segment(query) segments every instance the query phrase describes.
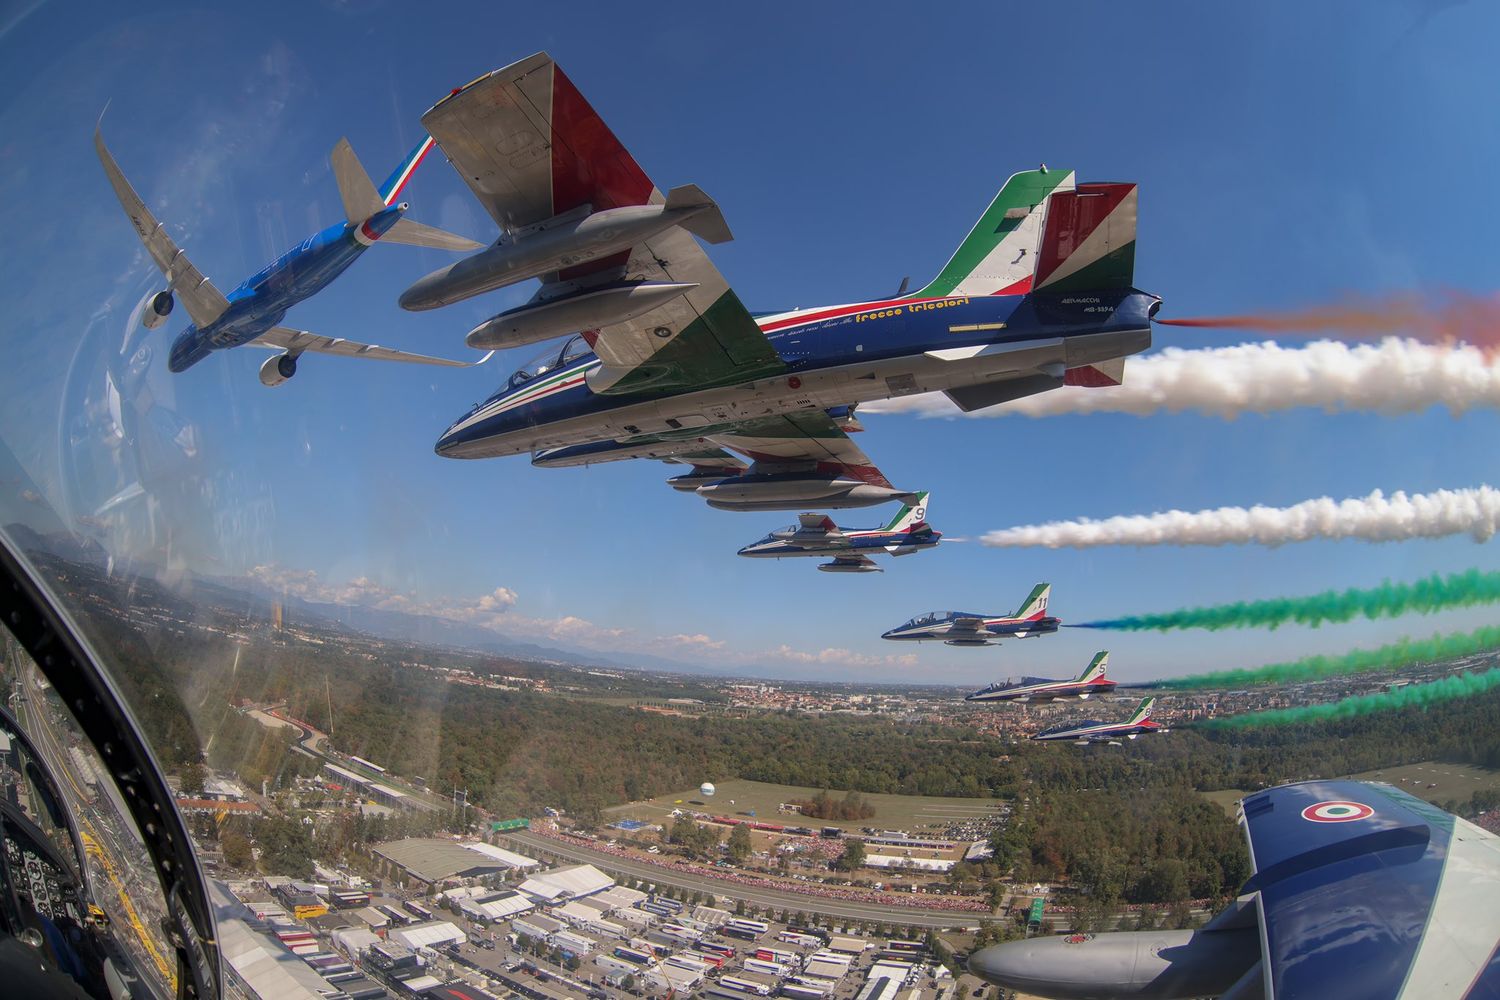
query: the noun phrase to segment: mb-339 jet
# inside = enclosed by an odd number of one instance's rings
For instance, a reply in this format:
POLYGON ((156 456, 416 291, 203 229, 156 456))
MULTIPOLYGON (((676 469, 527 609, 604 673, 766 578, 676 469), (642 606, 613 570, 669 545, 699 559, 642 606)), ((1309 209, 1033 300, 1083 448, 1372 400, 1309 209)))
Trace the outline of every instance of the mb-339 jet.
POLYGON ((942 534, 932 529, 926 521, 929 493, 920 491, 885 527, 865 530, 839 528, 826 514, 810 513, 800 515, 798 524, 770 533, 759 541, 740 549, 738 555, 760 558, 809 557, 833 557, 832 561, 820 564, 817 569, 828 572, 855 573, 882 572, 869 556, 882 553, 900 556, 936 547, 942 534))
POLYGON ((1110 745, 1123 745, 1122 739, 1134 740, 1145 733, 1165 733, 1170 730, 1150 718, 1156 699, 1152 697, 1144 698, 1126 721, 1118 723, 1107 723, 1096 720, 1087 720, 1055 726, 1029 737, 1035 741, 1069 741, 1081 745, 1105 744, 1110 745))
POLYGON ((1132 183, 1079 183, 1071 170, 1041 168, 1012 175, 932 282, 887 298, 752 316, 694 237, 714 245, 732 238, 720 207, 694 184, 659 190, 550 56, 540 52, 461 87, 427 111, 421 121, 501 231, 491 247, 421 279, 400 297, 404 309, 430 310, 537 277, 542 282, 530 300, 475 325, 465 340, 476 349, 514 348, 578 334, 561 347, 553 346, 444 431, 434 447, 440 456, 471 459, 530 453, 538 466, 568 466, 644 457, 692 464, 692 471, 670 482, 726 510, 856 508, 915 496, 891 483, 849 436, 854 407, 866 401, 940 390, 967 412, 1068 385, 1103 388, 1121 383, 1125 358, 1148 348, 1159 297, 1132 288, 1138 191, 1132 183))
POLYGON ((955 611, 929 612, 883 633, 881 638, 903 641, 941 641, 952 646, 984 646, 998 644, 1000 639, 1033 637, 1057 632, 1061 620, 1046 614, 1051 586, 1047 583, 1038 583, 1016 612, 1007 615, 989 616, 979 613, 955 611))
POLYGON ((1093 694, 1109 694, 1117 687, 1116 682, 1105 677, 1109 651, 1099 651, 1077 679, 1062 680, 1030 677, 995 684, 966 696, 967 701, 1047 702, 1061 700, 1086 700, 1093 694))
POLYGON ((147 252, 167 280, 167 287, 148 298, 142 313, 143 326, 151 330, 165 322, 180 297, 192 322, 175 338, 168 359, 168 370, 181 373, 216 350, 249 344, 278 351, 260 367, 259 380, 268 387, 280 385, 295 375, 299 356, 306 352, 466 368, 482 362, 450 360, 320 335, 279 325, 288 309, 329 285, 370 247, 381 241, 456 251, 480 248, 474 241, 404 218, 409 205, 396 199, 434 143, 425 137, 377 190, 346 139, 334 146, 329 159, 347 217, 304 239, 225 295, 187 258, 127 180, 96 129, 94 140, 97 154, 120 203, 147 252))

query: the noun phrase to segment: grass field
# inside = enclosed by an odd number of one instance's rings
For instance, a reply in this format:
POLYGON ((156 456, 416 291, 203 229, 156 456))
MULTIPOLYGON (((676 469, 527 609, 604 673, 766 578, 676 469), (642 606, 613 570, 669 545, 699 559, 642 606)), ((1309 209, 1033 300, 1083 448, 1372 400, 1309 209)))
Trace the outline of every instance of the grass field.
POLYGON ((1237 818, 1237 802, 1248 793, 1234 788, 1201 793, 1205 798, 1219 805, 1231 819, 1237 818))
POLYGON ((1500 772, 1473 766, 1430 761, 1405 766, 1385 768, 1354 775, 1354 779, 1380 781, 1391 784, 1417 797, 1437 803, 1449 800, 1467 801, 1477 789, 1500 790, 1500 772))
MULTIPOLYGON (((756 818, 764 821, 817 827, 826 825, 854 829, 867 826, 882 829, 900 829, 914 833, 935 833, 955 821, 992 815, 1001 811, 1001 801, 993 799, 931 797, 864 793, 863 798, 875 809, 874 816, 863 820, 823 821, 778 812, 778 804, 796 799, 811 799, 821 790, 735 779, 719 782, 713 798, 702 797, 696 788, 606 810, 612 818, 635 818, 657 823, 663 822, 674 808, 688 808, 734 816, 754 814, 756 818)), ((829 790, 836 797, 842 798, 843 791, 829 790)))

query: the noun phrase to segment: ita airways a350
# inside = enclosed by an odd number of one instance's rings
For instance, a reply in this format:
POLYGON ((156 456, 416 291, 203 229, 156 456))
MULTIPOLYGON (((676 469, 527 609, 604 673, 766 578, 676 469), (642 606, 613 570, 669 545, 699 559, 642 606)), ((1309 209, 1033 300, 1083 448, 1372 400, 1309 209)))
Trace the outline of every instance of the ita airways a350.
POLYGON ((850 573, 882 572, 870 556, 878 554, 901 556, 936 547, 942 534, 932 529, 927 521, 929 493, 919 492, 885 527, 864 530, 840 528, 826 514, 802 513, 798 524, 770 533, 760 540, 739 550, 738 555, 757 558, 814 557, 832 559, 817 568, 827 572, 850 573))
POLYGON ((1128 719, 1118 723, 1108 723, 1097 720, 1087 720, 1055 726, 1031 736, 1030 740, 1046 742, 1071 742, 1081 745, 1123 745, 1123 740, 1134 740, 1142 735, 1152 733, 1167 733, 1168 729, 1150 718, 1156 700, 1153 696, 1143 699, 1128 719))
POLYGON ((376 242, 399 243, 460 252, 479 248, 482 244, 403 218, 409 204, 396 200, 434 142, 426 137, 377 190, 345 139, 333 148, 330 159, 347 218, 312 235, 284 253, 225 295, 207 279, 178 247, 123 174, 96 127, 95 149, 116 195, 147 252, 168 281, 166 287, 146 300, 141 322, 151 330, 165 322, 180 297, 192 322, 174 341, 168 359, 169 370, 181 373, 214 351, 249 344, 278 351, 262 365, 258 377, 265 386, 278 386, 295 375, 299 356, 305 352, 466 368, 482 362, 450 360, 320 335, 279 325, 289 308, 322 290, 376 242))
POLYGON ((476 459, 529 453, 537 466, 568 466, 635 458, 665 459, 692 467, 671 483, 721 508, 743 510, 860 507, 915 496, 892 483, 850 438, 854 407, 867 401, 941 390, 966 412, 1067 385, 1109 387, 1121 382, 1125 357, 1147 349, 1160 298, 1133 288, 1138 189, 1132 183, 1081 183, 1067 169, 1030 169, 1009 178, 936 277, 916 290, 881 299, 760 315, 748 311, 697 241, 718 244, 732 237, 718 205, 694 184, 659 190, 552 58, 542 52, 466 84, 428 110, 421 121, 500 229, 494 245, 416 282, 400 299, 407 310, 434 309, 537 277, 541 283, 529 301, 484 320, 466 335, 476 349, 514 348, 575 335, 519 369, 490 397, 454 421, 435 444, 442 457, 476 459))
POLYGON ((915 617, 902 625, 884 632, 881 638, 898 641, 940 641, 952 646, 984 646, 998 644, 1001 639, 1034 637, 1058 632, 1061 619, 1046 614, 1051 587, 1048 583, 1038 583, 1015 613, 1000 616, 958 611, 934 611, 915 617))
POLYGON ((1116 682, 1107 678, 1108 651, 1099 651, 1077 679, 1061 680, 1030 677, 995 684, 966 696, 968 702, 1045 702, 1063 700, 1085 700, 1096 694, 1109 694, 1117 687, 1116 682))

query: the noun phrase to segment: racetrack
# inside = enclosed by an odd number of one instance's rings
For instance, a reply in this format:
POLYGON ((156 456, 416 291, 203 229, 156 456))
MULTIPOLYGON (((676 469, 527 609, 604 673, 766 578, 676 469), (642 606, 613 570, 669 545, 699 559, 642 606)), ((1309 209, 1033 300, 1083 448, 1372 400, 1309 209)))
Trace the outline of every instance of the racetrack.
POLYGON ((525 850, 546 852, 575 862, 591 864, 605 871, 687 890, 705 892, 766 908, 818 913, 845 919, 879 921, 937 929, 976 927, 986 915, 971 911, 947 911, 875 904, 754 887, 692 873, 675 871, 670 867, 639 862, 524 831, 502 834, 525 850))

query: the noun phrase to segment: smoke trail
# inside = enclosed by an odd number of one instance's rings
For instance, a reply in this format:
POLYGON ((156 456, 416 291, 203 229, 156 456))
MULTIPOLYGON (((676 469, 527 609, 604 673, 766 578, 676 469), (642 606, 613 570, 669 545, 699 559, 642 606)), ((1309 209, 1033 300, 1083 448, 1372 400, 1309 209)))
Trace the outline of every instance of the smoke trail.
POLYGON ((1079 387, 1066 387, 965 414, 941 393, 928 393, 865 403, 859 413, 910 413, 926 418, 1027 416, 1037 418, 1071 414, 1116 413, 1145 416, 1163 412, 1190 412, 1231 419, 1246 413, 1268 413, 1303 407, 1317 407, 1329 412, 1372 412, 1386 415, 1411 414, 1441 404, 1457 415, 1475 407, 1500 407, 1500 357, 1489 358, 1477 348, 1432 346, 1408 339, 1387 338, 1376 344, 1353 345, 1325 339, 1292 348, 1270 341, 1199 350, 1172 348, 1128 361, 1124 384, 1104 390, 1079 387))
POLYGON ((1330 703, 1264 711, 1215 719, 1202 724, 1205 729, 1237 729, 1289 725, 1355 718, 1377 712, 1419 706, 1424 707, 1461 698, 1476 696, 1500 688, 1500 668, 1477 673, 1468 672, 1425 683, 1409 685, 1386 692, 1352 696, 1330 703))
POLYGON ((1427 639, 1402 638, 1396 642, 1371 650, 1356 650, 1336 656, 1317 655, 1291 662, 1187 676, 1163 681, 1158 686, 1167 689, 1236 688, 1265 683, 1293 683, 1379 670, 1393 670, 1419 663, 1457 658, 1500 649, 1500 627, 1477 628, 1474 632, 1432 636, 1427 639))
POLYGON ((1380 542, 1469 534, 1477 543, 1489 540, 1500 527, 1500 491, 1483 484, 1479 487, 1411 495, 1398 491, 1388 497, 1378 490, 1365 497, 1337 501, 1325 496, 1286 507, 1225 507, 1195 512, 1174 510, 1146 515, 1122 515, 1100 520, 1086 518, 991 531, 982 536, 983 544, 996 547, 1088 548, 1109 545, 1192 545, 1259 544, 1269 546, 1319 539, 1352 539, 1380 542))
POLYGON ((1489 353, 1500 347, 1500 295, 1479 296, 1455 291, 1432 297, 1405 294, 1381 298, 1352 296, 1343 303, 1267 313, 1234 316, 1155 320, 1165 325, 1206 328, 1258 329, 1273 332, 1340 332, 1348 336, 1367 337, 1401 334, 1431 343, 1469 343, 1489 353))
POLYGON ((1437 573, 1413 583, 1392 584, 1388 581, 1375 588, 1352 588, 1339 592, 1331 590, 1304 597, 1238 602, 1214 606, 1186 608, 1167 613, 1129 616, 1078 624, 1070 627, 1132 631, 1200 628, 1210 630, 1262 627, 1272 629, 1291 623, 1314 627, 1331 622, 1346 622, 1358 617, 1369 619, 1393 618, 1408 613, 1429 614, 1440 610, 1500 602, 1500 572, 1473 570, 1441 577, 1437 573))

